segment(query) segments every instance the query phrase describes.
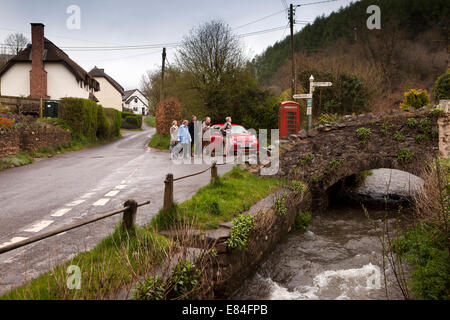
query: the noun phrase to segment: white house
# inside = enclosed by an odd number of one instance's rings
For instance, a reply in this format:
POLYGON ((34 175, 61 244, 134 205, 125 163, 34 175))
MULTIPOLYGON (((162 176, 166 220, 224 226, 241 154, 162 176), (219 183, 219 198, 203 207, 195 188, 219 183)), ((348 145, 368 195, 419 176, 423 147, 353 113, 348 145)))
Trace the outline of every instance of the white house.
POLYGON ((99 83, 65 53, 50 41, 44 37, 44 25, 40 23, 31 23, 32 44, 7 61, 5 65, 0 69, 0 95, 9 96, 51 99, 56 100, 66 97, 75 97, 95 100, 94 93, 99 91, 100 87, 99 83))
POLYGON ((141 91, 137 89, 132 89, 134 90, 129 90, 124 92, 124 94, 122 98, 122 104, 123 108, 131 109, 133 113, 147 115, 148 113, 148 100, 145 96, 141 91))
POLYGON ((111 77, 104 72, 104 69, 100 69, 95 66, 89 73, 100 85, 100 90, 94 94, 97 99, 99 104, 106 108, 113 108, 117 110, 122 111, 122 97, 124 94, 124 90, 122 86, 116 81, 111 77))

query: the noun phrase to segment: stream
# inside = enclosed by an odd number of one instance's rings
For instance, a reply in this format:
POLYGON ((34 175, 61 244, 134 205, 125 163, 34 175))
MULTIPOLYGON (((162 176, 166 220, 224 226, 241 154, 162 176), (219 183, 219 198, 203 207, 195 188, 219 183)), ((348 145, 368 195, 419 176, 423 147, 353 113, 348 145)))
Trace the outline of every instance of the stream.
MULTIPOLYGON (((380 241, 378 237, 379 231, 374 227, 373 220, 379 226, 383 225, 384 220, 391 229, 400 221, 399 226, 405 226, 410 214, 406 208, 399 214, 392 211, 386 219, 386 211, 378 206, 368 209, 371 220, 366 217, 361 205, 339 205, 330 208, 323 212, 317 212, 313 214, 310 227, 307 232, 290 232, 284 240, 280 242, 264 261, 233 295, 232 299, 266 299, 289 300, 320 299, 382 300, 387 299, 403 299, 392 270, 388 264, 383 273, 383 260, 380 241), (386 274, 388 296, 386 295, 384 274, 386 274)), ((371 178, 369 182, 373 184, 373 180, 378 177, 385 177, 386 172, 380 171, 371 178)))

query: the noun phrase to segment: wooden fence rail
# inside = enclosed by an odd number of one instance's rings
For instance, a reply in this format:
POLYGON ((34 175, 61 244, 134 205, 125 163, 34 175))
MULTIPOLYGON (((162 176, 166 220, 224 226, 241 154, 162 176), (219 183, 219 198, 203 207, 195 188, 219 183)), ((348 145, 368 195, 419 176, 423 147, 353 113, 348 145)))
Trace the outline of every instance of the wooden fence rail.
POLYGON ((111 211, 104 213, 94 217, 85 219, 81 221, 70 225, 64 226, 49 232, 35 236, 25 240, 0 248, 0 254, 2 254, 24 246, 56 235, 82 226, 123 212, 122 228, 125 230, 130 230, 135 227, 136 213, 138 207, 150 204, 150 200, 139 204, 134 200, 127 200, 124 204, 124 208, 111 211))
POLYGON ((221 164, 216 164, 216 162, 213 162, 212 165, 204 170, 195 173, 180 177, 174 179, 173 174, 170 173, 166 175, 165 183, 164 196, 163 211, 168 212, 172 208, 173 202, 173 182, 201 174, 211 169, 211 179, 210 184, 214 183, 216 180, 218 175, 217 170, 217 166, 226 164, 225 163, 221 164))

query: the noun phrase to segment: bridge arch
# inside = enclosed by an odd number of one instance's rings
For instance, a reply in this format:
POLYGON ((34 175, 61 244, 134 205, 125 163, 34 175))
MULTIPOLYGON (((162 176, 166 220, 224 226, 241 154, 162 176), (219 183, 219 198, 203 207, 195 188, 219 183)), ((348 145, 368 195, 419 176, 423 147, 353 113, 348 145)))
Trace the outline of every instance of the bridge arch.
POLYGON ((279 174, 292 180, 298 180, 308 183, 313 199, 313 209, 322 208, 328 206, 328 190, 338 182, 361 171, 382 168, 398 169, 420 177, 424 168, 430 160, 439 155, 440 136, 442 131, 439 118, 445 118, 448 123, 448 115, 434 111, 421 109, 417 111, 398 111, 394 113, 377 115, 367 114, 356 116, 347 116, 338 122, 317 127, 307 132, 301 131, 296 135, 291 135, 287 141, 282 141, 280 148, 280 169, 279 174))

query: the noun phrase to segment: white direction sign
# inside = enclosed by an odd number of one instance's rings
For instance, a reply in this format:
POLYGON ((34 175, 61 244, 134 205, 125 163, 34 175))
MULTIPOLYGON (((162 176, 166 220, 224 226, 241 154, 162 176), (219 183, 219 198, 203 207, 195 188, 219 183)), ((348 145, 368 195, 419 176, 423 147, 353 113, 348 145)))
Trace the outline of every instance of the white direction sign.
POLYGON ((293 98, 296 99, 305 99, 312 98, 312 94, 310 93, 308 94, 297 94, 293 95, 293 98))
POLYGON ((312 82, 313 86, 318 87, 325 87, 332 86, 332 83, 330 82, 312 82))

